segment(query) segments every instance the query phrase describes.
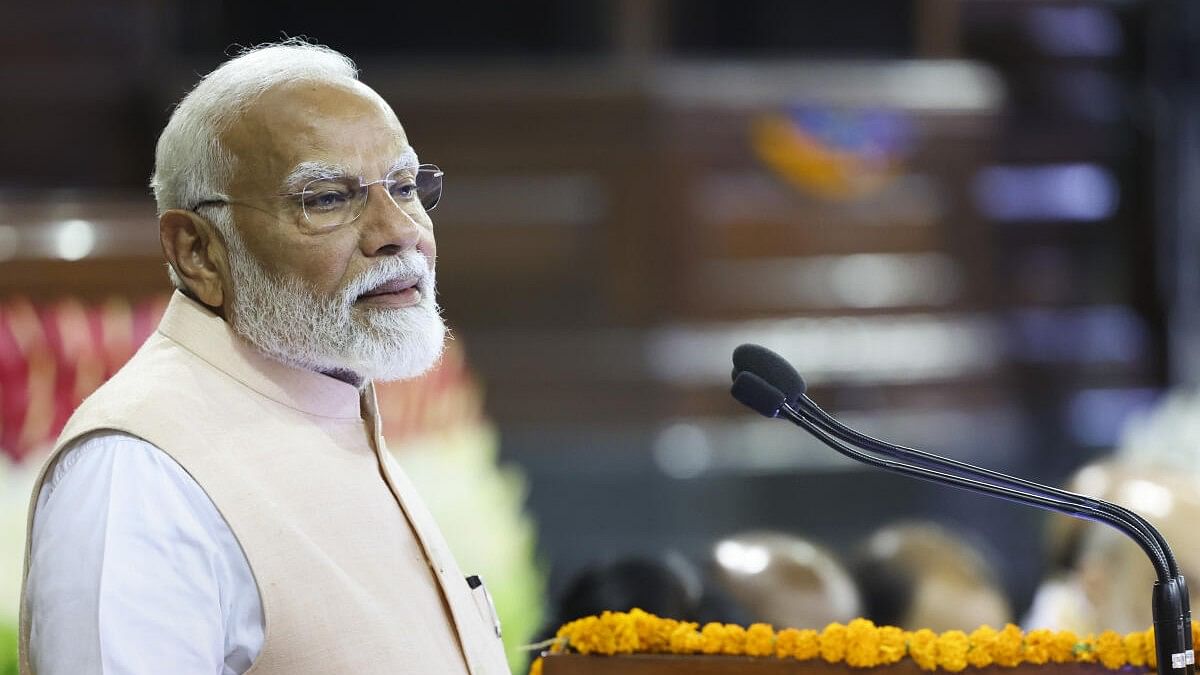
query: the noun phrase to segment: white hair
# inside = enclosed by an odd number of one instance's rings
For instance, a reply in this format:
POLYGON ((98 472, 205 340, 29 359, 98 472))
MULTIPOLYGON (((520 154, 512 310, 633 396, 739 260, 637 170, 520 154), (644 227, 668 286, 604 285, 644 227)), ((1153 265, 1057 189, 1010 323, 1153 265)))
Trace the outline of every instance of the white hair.
MULTIPOLYGON (((298 81, 341 83, 358 79, 358 72, 352 60, 335 50, 299 39, 290 39, 283 42, 259 45, 248 49, 206 75, 178 104, 158 140, 154 173, 150 181, 159 214, 170 209, 193 209, 202 201, 228 198, 225 192, 236 168, 234 156, 221 146, 220 137, 260 95, 277 85, 298 81)), ((231 219, 222 215, 209 219, 227 239, 236 236, 231 219)), ((177 289, 185 288, 175 268, 168 266, 168 273, 177 289)))

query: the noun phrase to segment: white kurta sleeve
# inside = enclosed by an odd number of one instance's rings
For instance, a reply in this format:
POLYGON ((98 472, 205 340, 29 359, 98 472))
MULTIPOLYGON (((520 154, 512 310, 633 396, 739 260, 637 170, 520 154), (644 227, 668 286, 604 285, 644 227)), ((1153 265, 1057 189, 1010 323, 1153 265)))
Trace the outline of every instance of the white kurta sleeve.
POLYGON ((30 614, 30 660, 38 675, 133 675, 171 673, 179 675, 236 675, 248 669, 263 645, 262 611, 257 589, 247 561, 228 526, 206 494, 176 462, 153 445, 125 434, 107 432, 87 437, 63 454, 40 492, 33 522, 30 568, 26 591, 30 614))

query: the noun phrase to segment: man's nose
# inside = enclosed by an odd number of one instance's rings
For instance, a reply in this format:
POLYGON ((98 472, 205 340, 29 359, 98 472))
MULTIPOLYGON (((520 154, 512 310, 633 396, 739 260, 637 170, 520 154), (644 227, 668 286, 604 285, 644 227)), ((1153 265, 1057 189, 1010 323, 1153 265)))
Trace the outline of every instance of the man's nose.
POLYGON ((364 208, 361 239, 363 254, 369 257, 385 255, 393 255, 417 247, 421 237, 423 226, 412 214, 394 202, 383 184, 369 186, 366 197, 367 201, 364 208))

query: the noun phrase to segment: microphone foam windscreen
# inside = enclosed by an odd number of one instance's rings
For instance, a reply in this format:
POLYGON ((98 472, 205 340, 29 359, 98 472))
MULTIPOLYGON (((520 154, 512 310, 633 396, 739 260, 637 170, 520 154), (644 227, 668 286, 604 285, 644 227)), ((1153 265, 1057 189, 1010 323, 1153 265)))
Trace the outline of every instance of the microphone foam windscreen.
POLYGON ((761 378, 751 372, 742 372, 735 379, 731 388, 731 393, 735 399, 748 407, 765 416, 771 418, 777 417, 780 410, 786 401, 784 394, 761 378))
POLYGON ((736 380, 738 373, 745 372, 753 373, 784 394, 789 402, 796 402, 806 391, 806 384, 798 372, 782 357, 767 348, 753 344, 742 344, 733 351, 733 376, 736 380))

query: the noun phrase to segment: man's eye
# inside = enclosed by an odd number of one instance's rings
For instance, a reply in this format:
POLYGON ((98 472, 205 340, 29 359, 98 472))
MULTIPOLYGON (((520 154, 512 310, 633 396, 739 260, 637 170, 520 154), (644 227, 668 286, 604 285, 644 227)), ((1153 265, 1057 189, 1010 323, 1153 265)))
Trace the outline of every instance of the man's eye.
POLYGON ((391 193, 394 199, 401 201, 410 201, 417 197, 417 187, 414 183, 406 181, 394 183, 391 189, 391 193))
POLYGON ((306 194, 304 198, 304 207, 308 210, 325 211, 337 209, 346 204, 349 199, 349 195, 340 190, 322 190, 306 194))

